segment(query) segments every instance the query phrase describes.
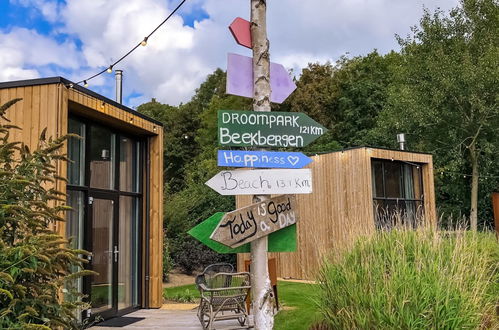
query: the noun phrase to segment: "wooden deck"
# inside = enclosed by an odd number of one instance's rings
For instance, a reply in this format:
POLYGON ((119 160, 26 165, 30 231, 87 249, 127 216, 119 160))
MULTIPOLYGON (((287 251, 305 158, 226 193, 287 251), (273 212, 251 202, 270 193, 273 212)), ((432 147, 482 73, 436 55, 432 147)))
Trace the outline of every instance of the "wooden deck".
MULTIPOLYGON (((97 330, 113 330, 121 328, 122 329, 134 329, 151 330, 155 329, 170 330, 201 330, 202 328, 196 314, 196 310, 176 310, 154 309, 144 309, 126 315, 123 317, 138 318, 144 318, 144 319, 123 327, 109 327, 96 325, 88 329, 97 330)), ((237 320, 230 320, 226 321, 220 321, 213 323, 216 330, 230 329, 241 329, 237 320)))

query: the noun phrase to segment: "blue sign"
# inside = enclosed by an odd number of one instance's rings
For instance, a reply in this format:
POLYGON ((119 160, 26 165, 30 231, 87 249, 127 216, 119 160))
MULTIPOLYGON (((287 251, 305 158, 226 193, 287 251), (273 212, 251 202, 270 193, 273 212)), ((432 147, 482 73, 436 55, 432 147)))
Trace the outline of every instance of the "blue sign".
POLYGON ((239 167, 266 168, 302 168, 311 162, 313 160, 300 152, 279 152, 257 151, 227 150, 218 150, 218 166, 239 167))

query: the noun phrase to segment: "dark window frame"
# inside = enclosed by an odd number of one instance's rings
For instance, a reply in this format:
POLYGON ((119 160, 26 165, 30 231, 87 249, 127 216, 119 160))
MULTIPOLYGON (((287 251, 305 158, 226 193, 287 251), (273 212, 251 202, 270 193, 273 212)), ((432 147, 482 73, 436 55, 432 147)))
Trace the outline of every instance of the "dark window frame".
MULTIPOLYGON (((84 193, 84 206, 83 210, 85 219, 88 219, 89 211, 88 201, 90 196, 97 195, 106 195, 115 200, 117 210, 120 209, 119 201, 121 196, 138 197, 138 230, 138 246, 140 250, 144 243, 144 223, 147 219, 144 216, 144 198, 147 198, 144 188, 144 181, 147 181, 147 177, 141 175, 138 187, 138 192, 122 191, 119 186, 120 182, 120 139, 124 137, 137 141, 139 144, 139 151, 138 155, 139 169, 138 174, 146 173, 148 164, 146 164, 146 154, 147 138, 130 134, 113 127, 103 125, 93 120, 77 115, 70 113, 68 117, 85 125, 85 148, 84 179, 84 186, 68 184, 66 186, 66 190, 80 191, 84 193), (90 131, 92 126, 102 127, 108 129, 114 134, 115 144, 114 171, 114 182, 113 189, 90 188, 90 160, 88 156, 90 152, 91 144, 91 135, 90 131)), ((146 264, 147 264, 139 250, 137 263, 139 280, 137 280, 138 286, 137 303, 133 306, 118 310, 115 316, 121 316, 143 307, 143 296, 148 293, 143 291, 143 283, 145 274, 142 270, 146 264)), ((84 236, 89 237, 90 228, 87 222, 84 228, 84 236)), ((84 249, 88 248, 88 243, 86 238, 84 238, 84 249)), ((116 212, 115 217, 118 222, 119 212, 116 212)), ((113 298, 117 300, 117 295, 113 298)))
MULTIPOLYGON (((396 209, 397 208, 407 202, 414 203, 414 207, 419 203, 421 207, 422 215, 425 211, 424 204, 425 201, 422 170, 424 164, 408 162, 407 161, 382 159, 378 158, 371 158, 371 168, 372 182, 375 183, 376 181, 374 168, 376 163, 381 164, 382 181, 383 189, 383 196, 376 196, 376 188, 373 183, 372 189, 373 197, 373 201, 382 201, 384 205, 386 202, 395 202, 396 209), (421 193, 418 199, 416 195, 414 198, 402 197, 387 197, 386 186, 386 177, 385 165, 390 163, 395 163, 400 164, 400 187, 401 195, 404 195, 406 190, 406 174, 404 170, 404 166, 411 166, 411 170, 415 167, 419 169, 419 174, 418 176, 421 193)), ((387 225, 381 223, 378 218, 379 213, 373 202, 375 227, 379 228, 383 228, 387 225)), ((412 223, 411 226, 416 226, 416 219, 410 219, 412 223)), ((414 189, 416 185, 414 183, 412 188, 415 195, 414 189)), ((416 210, 416 214, 421 210, 416 210)))

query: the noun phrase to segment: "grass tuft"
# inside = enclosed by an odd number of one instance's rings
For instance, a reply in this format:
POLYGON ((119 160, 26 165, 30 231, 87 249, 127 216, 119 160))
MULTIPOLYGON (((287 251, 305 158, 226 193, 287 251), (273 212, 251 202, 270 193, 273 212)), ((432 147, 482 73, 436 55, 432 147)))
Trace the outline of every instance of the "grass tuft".
POLYGON ((338 262, 325 261, 319 273, 319 292, 316 305, 325 321, 334 329, 454 329, 461 328, 478 329, 499 327, 499 322, 494 308, 499 301, 499 248, 492 233, 478 233, 459 230, 451 232, 441 232, 429 229, 412 230, 400 228, 389 231, 378 232, 371 237, 359 240, 350 252, 346 253, 338 262))

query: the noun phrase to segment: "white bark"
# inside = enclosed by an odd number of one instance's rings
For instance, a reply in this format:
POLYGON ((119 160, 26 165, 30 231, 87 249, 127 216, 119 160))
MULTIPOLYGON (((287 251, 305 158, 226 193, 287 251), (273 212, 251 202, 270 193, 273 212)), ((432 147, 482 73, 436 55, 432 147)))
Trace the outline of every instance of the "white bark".
POLYGON ((470 224, 470 229, 476 232, 477 228, 477 221, 478 213, 477 215, 478 201, 479 176, 478 163, 478 154, 475 143, 472 143, 469 148, 472 165, 472 172, 471 195, 471 201, 470 224))
MULTIPOLYGON (((270 111, 270 95, 271 91, 270 84, 270 75, 269 44, 266 33, 266 0, 251 0, 251 32, 252 38, 253 60, 254 101, 253 106, 253 111, 270 111)), ((268 260, 267 256, 268 246, 268 240, 266 236, 251 242, 251 246, 252 308, 254 320, 254 325, 256 330, 269 330, 273 328, 274 318, 274 305, 273 292, 270 283, 268 271, 268 260)), ((254 201, 259 201, 269 199, 270 195, 263 195, 259 196, 254 196, 254 201)))

